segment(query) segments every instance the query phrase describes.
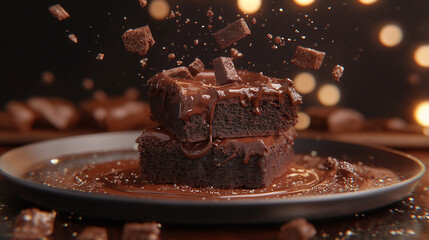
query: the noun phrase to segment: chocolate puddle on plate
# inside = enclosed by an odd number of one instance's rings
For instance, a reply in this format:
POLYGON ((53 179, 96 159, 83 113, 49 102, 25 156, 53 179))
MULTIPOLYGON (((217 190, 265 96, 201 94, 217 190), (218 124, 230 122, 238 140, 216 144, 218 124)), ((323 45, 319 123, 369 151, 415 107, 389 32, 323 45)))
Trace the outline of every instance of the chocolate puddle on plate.
POLYGON ((321 157, 297 154, 288 171, 265 188, 259 189, 218 189, 206 187, 202 188, 192 187, 173 184, 154 184, 144 181, 140 176, 140 167, 136 151, 128 151, 108 152, 67 156, 50 160, 46 164, 32 168, 36 170, 26 173, 24 178, 31 181, 53 187, 79 191, 131 197, 148 198, 161 198, 183 200, 205 200, 264 199, 280 199, 297 197, 314 196, 358 191, 383 187, 400 182, 400 178, 394 173, 387 169, 366 166, 361 163, 353 164, 329 157, 321 157))

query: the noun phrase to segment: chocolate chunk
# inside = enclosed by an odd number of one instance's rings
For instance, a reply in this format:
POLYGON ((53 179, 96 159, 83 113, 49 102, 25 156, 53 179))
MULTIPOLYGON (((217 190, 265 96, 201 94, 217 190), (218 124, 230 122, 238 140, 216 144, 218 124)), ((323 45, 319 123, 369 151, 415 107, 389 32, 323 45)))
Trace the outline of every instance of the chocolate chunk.
POLYGON ((39 118, 40 120, 40 114, 39 114, 28 106, 26 103, 17 101, 12 101, 8 103, 6 107, 12 118, 15 127, 21 131, 28 131, 32 129, 35 123, 39 118))
POLYGON ((296 50, 295 54, 291 62, 300 67, 305 68, 319 69, 323 61, 325 54, 326 53, 322 52, 309 48, 298 46, 296 50))
POLYGON ((107 231, 105 228, 99 227, 87 227, 78 235, 76 239, 79 240, 108 240, 108 236, 107 231))
POLYGON ((178 68, 174 68, 166 70, 165 70, 161 73, 164 74, 168 77, 173 78, 187 79, 191 79, 193 78, 191 73, 188 69, 187 67, 176 67, 178 68))
POLYGON ((195 59, 190 65, 189 63, 188 69, 190 73, 194 76, 201 72, 205 70, 205 67, 203 63, 199 58, 195 58, 195 59))
POLYGON ((230 24, 226 27, 220 30, 213 34, 217 42, 222 49, 223 49, 229 46, 235 42, 245 37, 251 33, 249 28, 244 19, 242 18, 241 18, 236 21, 230 24))
POLYGON ((239 82, 242 80, 238 75, 231 58, 225 57, 220 57, 213 60, 213 64, 214 68, 216 81, 217 85, 222 85, 238 81, 239 82))
POLYGON ((121 239, 124 240, 158 240, 159 238, 161 225, 159 223, 153 222, 149 222, 145 223, 127 223, 124 225, 121 239))
POLYGON ((231 58, 234 60, 235 59, 241 58, 243 57, 243 53, 239 52, 237 49, 233 48, 230 49, 231 54, 231 58))
POLYGON ((312 239, 316 234, 316 230, 314 226, 303 218, 299 218, 291 221, 281 226, 280 232, 278 238, 280 240, 303 240, 312 239))
POLYGON ((340 81, 339 80, 342 76, 343 75, 344 67, 340 66, 341 65, 337 65, 333 68, 332 75, 336 81, 340 81))
POLYGON ((23 209, 20 213, 16 218, 15 225, 13 232, 13 239, 21 239, 25 240, 32 239, 41 239, 45 238, 53 233, 54 228, 54 224, 56 213, 54 212, 49 212, 41 211, 35 207, 31 209, 23 209))
POLYGON ((27 102, 31 109, 32 109, 39 114, 51 124, 56 128, 60 130, 65 130, 70 128, 76 125, 78 121, 80 116, 78 111, 72 102, 61 98, 51 98, 35 97, 31 97, 27 102))
POLYGON ((155 41, 151 33, 150 29, 148 25, 134 29, 130 29, 125 32, 122 36, 122 37, 126 50, 130 52, 136 52, 141 55, 146 55, 150 47, 154 45, 155 41))
POLYGON ((146 7, 147 5, 147 0, 138 0, 141 7, 142 8, 146 7))
POLYGON ((52 15, 53 16, 59 20, 61 20, 60 21, 70 17, 70 16, 64 9, 60 4, 56 4, 50 7, 49 6, 49 10, 52 15))
POLYGON ((357 111, 352 109, 345 108, 343 109, 339 109, 329 114, 327 120, 327 127, 329 131, 334 132, 354 132, 358 131, 362 129, 364 124, 364 117, 361 113, 357 111))

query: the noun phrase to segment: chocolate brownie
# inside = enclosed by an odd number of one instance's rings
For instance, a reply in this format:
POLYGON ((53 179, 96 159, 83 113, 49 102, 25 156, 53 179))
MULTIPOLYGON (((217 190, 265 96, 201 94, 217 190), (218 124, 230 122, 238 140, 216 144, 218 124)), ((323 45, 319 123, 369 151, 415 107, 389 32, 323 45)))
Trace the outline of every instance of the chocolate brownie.
POLYGON ((231 58, 225 57, 219 57, 213 60, 213 65, 215 73, 216 84, 218 85, 222 85, 235 82, 239 82, 242 80, 238 75, 234 65, 231 58))
POLYGON ((198 74, 193 79, 171 78, 160 72, 149 80, 150 89, 149 94, 153 120, 163 126, 181 142, 197 142, 204 141, 210 138, 228 138, 262 136, 266 136, 285 131, 290 127, 295 125, 297 120, 297 111, 301 102, 301 96, 297 94, 290 79, 282 79, 272 78, 256 73, 241 70, 237 73, 243 81, 216 86, 215 74, 211 71, 206 71, 198 74))
POLYGON ((241 18, 226 26, 226 27, 214 33, 213 35, 215 38, 220 47, 223 49, 229 46, 235 42, 245 37, 250 34, 251 34, 251 32, 248 26, 243 18, 241 18))
POLYGON ((325 54, 324 52, 319 51, 309 48, 298 46, 295 53, 293 59, 290 61, 294 64, 302 68, 304 68, 319 69, 322 64, 325 54))
POLYGON ((136 52, 140 55, 146 55, 150 47, 152 47, 155 43, 155 41, 148 25, 134 29, 130 29, 125 32, 122 36, 123 42, 127 51, 130 52, 136 52))
POLYGON ((290 127, 285 132, 265 137, 219 139, 195 143, 183 143, 163 129, 159 128, 144 131, 140 137, 136 140, 140 154, 142 177, 150 182, 161 183, 172 183, 198 187, 210 186, 216 188, 261 188, 267 186, 273 179, 282 175, 287 169, 293 154, 292 145, 296 134, 294 128, 290 127))

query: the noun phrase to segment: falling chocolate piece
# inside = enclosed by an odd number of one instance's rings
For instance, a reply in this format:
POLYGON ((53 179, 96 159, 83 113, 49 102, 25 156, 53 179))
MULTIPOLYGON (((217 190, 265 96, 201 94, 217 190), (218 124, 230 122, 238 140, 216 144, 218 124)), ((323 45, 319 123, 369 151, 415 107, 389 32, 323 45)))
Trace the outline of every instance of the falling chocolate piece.
POLYGON ((108 236, 107 231, 105 228, 99 227, 87 227, 77 236, 76 240, 108 240, 108 236))
POLYGON ((305 240, 312 239, 316 234, 316 230, 314 226, 303 218, 299 218, 291 221, 281 226, 280 232, 278 238, 280 240, 305 240))
POLYGON ((69 34, 68 36, 69 40, 75 43, 79 42, 78 41, 77 36, 76 38, 75 34, 69 34))
POLYGON ((125 32, 122 36, 122 37, 126 50, 130 52, 136 52, 140 55, 146 55, 150 47, 154 45, 155 41, 151 33, 150 29, 148 25, 134 29, 130 29, 125 32))
POLYGON ((147 0, 138 0, 141 7, 142 8, 146 7, 148 3, 147 4, 147 0))
POLYGON ((222 85, 238 81, 239 82, 242 80, 238 75, 231 58, 227 57, 220 57, 213 60, 213 64, 214 68, 216 81, 217 85, 222 85))
POLYGON ((166 75, 167 77, 176 78, 187 79, 191 79, 193 78, 191 73, 190 72, 187 67, 176 67, 178 68, 167 69, 169 70, 164 70, 162 73, 166 75))
POLYGON ((148 222, 146 223, 127 223, 124 225, 121 240, 158 240, 159 238, 161 225, 159 223, 153 222, 148 222))
POLYGON ((216 40, 220 47, 221 48, 223 49, 229 46, 235 42, 245 37, 251 33, 249 28, 244 19, 242 18, 241 18, 236 21, 230 24, 226 27, 220 30, 213 34, 216 40))
POLYGON ((341 65, 337 65, 333 68, 332 75, 337 82, 339 82, 339 80, 342 76, 343 75, 344 67, 340 66, 341 65))
POLYGON ((199 58, 195 58, 195 59, 190 65, 189 63, 188 69, 190 73, 194 76, 201 72, 205 70, 205 67, 203 63, 199 58))
POLYGON ((325 54, 324 52, 319 51, 309 48, 298 46, 296 50, 295 54, 291 62, 300 67, 305 68, 319 69, 323 61, 325 54))
POLYGON ((22 210, 18 216, 16 217, 15 226, 13 230, 13 239, 20 239, 24 240, 33 239, 44 239, 53 233, 56 214, 55 212, 48 212, 42 211, 36 208, 32 208, 30 209, 26 209, 22 210))
POLYGON ((17 128, 21 131, 28 131, 32 129, 35 123, 39 118, 40 120, 40 115, 35 111, 28 106, 25 102, 15 101, 10 101, 9 103, 8 101, 6 108, 9 114, 11 115, 13 123, 15 126, 17 128))
POLYGON ((64 9, 60 4, 56 4, 50 7, 49 8, 50 13, 56 18, 61 21, 70 17, 70 16, 64 9))

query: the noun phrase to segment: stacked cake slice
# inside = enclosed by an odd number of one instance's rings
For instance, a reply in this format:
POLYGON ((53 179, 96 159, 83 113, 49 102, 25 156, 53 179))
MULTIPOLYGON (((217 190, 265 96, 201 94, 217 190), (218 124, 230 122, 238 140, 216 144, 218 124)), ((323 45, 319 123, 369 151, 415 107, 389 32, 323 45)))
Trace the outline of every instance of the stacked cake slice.
POLYGON ((302 97, 296 93, 291 80, 270 78, 260 74, 246 71, 237 71, 221 61, 220 66, 214 60, 215 71, 190 71, 185 66, 161 72, 149 80, 150 88, 149 93, 152 117, 160 126, 154 129, 145 130, 138 139, 142 173, 143 178, 153 183, 170 183, 194 186, 208 186, 218 188, 260 188, 266 186, 275 178, 283 174, 287 169, 293 155, 292 145, 295 138, 294 126, 297 120, 297 112, 302 97), (227 81, 232 76, 234 81, 227 81))

